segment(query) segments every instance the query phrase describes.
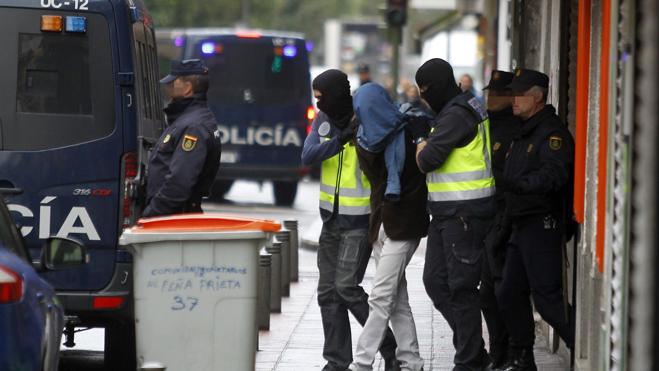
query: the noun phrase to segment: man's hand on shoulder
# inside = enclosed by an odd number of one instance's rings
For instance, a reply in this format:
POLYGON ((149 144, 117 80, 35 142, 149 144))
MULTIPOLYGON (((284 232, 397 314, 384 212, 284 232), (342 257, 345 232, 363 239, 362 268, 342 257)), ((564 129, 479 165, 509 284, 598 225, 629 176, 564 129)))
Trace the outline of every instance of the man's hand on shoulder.
POLYGON ((341 143, 343 145, 351 140, 355 137, 357 130, 359 126, 359 122, 354 116, 352 119, 345 128, 341 130, 338 136, 341 143))
POLYGON ((406 116, 407 123, 406 130, 411 134, 412 138, 416 141, 420 138, 427 138, 429 134, 430 130, 430 123, 431 119, 427 117, 423 116, 411 116, 406 116))
POLYGON ((420 171, 424 172, 419 161, 419 155, 423 150, 426 146, 427 144, 428 143, 424 140, 417 143, 416 152, 416 157, 415 155, 417 165, 420 171))

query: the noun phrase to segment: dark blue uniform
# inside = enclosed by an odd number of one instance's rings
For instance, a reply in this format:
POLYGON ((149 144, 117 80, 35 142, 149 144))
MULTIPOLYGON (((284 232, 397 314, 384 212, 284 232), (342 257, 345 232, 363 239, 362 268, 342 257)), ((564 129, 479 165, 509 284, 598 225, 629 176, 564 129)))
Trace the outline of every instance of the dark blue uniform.
POLYGON ((169 124, 159 139, 151 155, 148 171, 147 196, 147 206, 142 215, 146 217, 191 212, 201 212, 201 200, 208 192, 215 179, 220 164, 221 146, 220 135, 214 115, 208 108, 205 97, 195 96, 169 105, 165 110, 169 124))
POLYGON ((574 142, 571 134, 555 113, 554 106, 548 105, 523 123, 521 131, 508 149, 502 185, 505 189, 507 213, 511 218, 512 234, 506 248, 506 262, 503 273, 503 280, 497 294, 498 302, 507 324, 512 345, 521 349, 532 349, 534 342, 534 324, 530 296, 543 319, 548 322, 572 349, 574 342, 574 323, 571 312, 566 316, 562 286, 562 251, 565 240, 565 223, 571 208, 574 150, 574 142))
MULTIPOLYGON (((505 322, 500 313, 495 294, 495 289, 500 285, 505 255, 505 243, 510 234, 510 228, 509 223, 505 217, 505 199, 503 190, 499 186, 495 196, 497 207, 497 214, 494 219, 493 225, 485 240, 485 250, 481 282, 479 289, 483 315, 487 324, 490 341, 490 355, 495 366, 503 365, 508 352, 508 333, 505 322)), ((490 122, 490 132, 492 147, 492 168, 496 184, 502 182, 504 171, 506 153, 513 140, 519 133, 521 129, 521 119, 513 115, 512 108, 510 107, 500 111, 488 111, 490 122)))

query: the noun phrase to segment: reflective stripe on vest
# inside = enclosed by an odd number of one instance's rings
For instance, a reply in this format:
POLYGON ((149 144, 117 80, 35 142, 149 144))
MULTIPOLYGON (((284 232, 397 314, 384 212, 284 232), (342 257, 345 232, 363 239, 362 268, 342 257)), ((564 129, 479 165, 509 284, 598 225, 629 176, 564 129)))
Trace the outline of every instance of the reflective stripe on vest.
POLYGON ((352 145, 346 144, 340 153, 322 162, 321 171, 320 200, 320 208, 333 213, 335 198, 338 194, 338 214, 357 216, 360 215, 366 215, 370 213, 370 184, 359 166, 358 161, 356 148, 352 145))
POLYGON ((489 124, 489 118, 478 124, 478 132, 474 139, 464 147, 454 148, 442 166, 431 173, 427 174, 428 198, 430 202, 460 201, 472 200, 489 197, 495 195, 495 187, 491 163, 489 124))

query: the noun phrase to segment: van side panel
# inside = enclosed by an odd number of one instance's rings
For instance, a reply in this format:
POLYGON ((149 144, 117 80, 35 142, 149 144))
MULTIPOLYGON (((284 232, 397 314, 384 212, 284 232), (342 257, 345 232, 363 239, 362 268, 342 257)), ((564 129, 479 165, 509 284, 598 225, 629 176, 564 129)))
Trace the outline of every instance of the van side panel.
MULTIPOLYGON (((11 213, 25 236, 27 245, 34 259, 39 257, 46 238, 52 235, 66 235, 79 240, 87 246, 90 256, 90 263, 79 268, 60 272, 50 272, 43 275, 57 290, 94 291, 102 289, 109 283, 114 273, 119 229, 121 157, 127 147, 135 147, 135 138, 130 144, 125 141, 122 109, 128 99, 121 90, 119 75, 119 43, 112 2, 91 0, 88 4, 88 10, 74 12, 42 7, 40 1, 0 1, 0 7, 11 6, 15 8, 2 8, 2 15, 14 12, 25 18, 18 29, 9 30, 9 23, 0 24, 0 39, 9 50, 19 50, 20 35, 35 35, 35 41, 40 39, 39 23, 41 15, 84 16, 90 20, 88 32, 82 35, 55 33, 48 36, 51 40, 66 42, 67 38, 89 39, 91 79, 97 79, 98 73, 103 75, 102 83, 90 82, 91 106, 75 114, 92 125, 102 119, 112 119, 111 132, 82 141, 72 140, 70 144, 48 143, 48 133, 63 141, 70 135, 74 139, 79 132, 66 132, 67 124, 59 119, 51 104, 45 113, 34 112, 42 106, 28 106, 27 112, 20 112, 15 102, 21 102, 17 96, 22 90, 20 71, 27 71, 32 74, 28 88, 52 85, 58 74, 44 75, 38 65, 47 65, 48 59, 39 60, 28 54, 32 64, 17 72, 22 63, 17 56, 2 59, 0 74, 8 89, 2 89, 0 108, 0 124, 5 134, 11 133, 18 120, 47 128, 46 135, 40 130, 34 135, 41 135, 39 144, 30 150, 30 138, 23 135, 21 142, 11 142, 11 136, 5 135, 0 153, 0 186, 20 188, 22 193, 7 198, 11 213), (95 59, 99 49, 108 51, 103 60, 95 59), (102 100, 97 94, 98 89, 106 93, 102 100), (100 19, 104 19, 104 27, 98 27, 100 19)), ((123 5, 116 9, 125 20, 127 13, 123 5)), ((34 48, 42 48, 39 44, 24 44, 34 48)), ((36 97, 43 99, 42 89, 36 97)), ((59 95, 54 95, 51 99, 58 99, 59 95)))

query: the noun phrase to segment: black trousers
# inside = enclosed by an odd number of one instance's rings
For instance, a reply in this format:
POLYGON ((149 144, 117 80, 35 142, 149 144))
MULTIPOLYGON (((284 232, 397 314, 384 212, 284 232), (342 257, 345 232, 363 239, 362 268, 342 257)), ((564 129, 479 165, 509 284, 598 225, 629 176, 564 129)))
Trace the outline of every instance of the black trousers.
POLYGON ((562 256, 562 233, 556 221, 550 216, 541 215, 529 217, 514 222, 512 235, 508 245, 502 283, 497 292, 498 302, 508 328, 512 345, 521 348, 529 348, 533 346, 535 338, 533 312, 530 300, 531 295, 537 310, 545 321, 552 326, 572 350, 574 345, 574 317, 570 307, 566 312, 562 284, 562 271, 563 267, 562 256))
MULTIPOLYGON (((372 250, 367 239, 367 229, 358 229, 346 230, 338 227, 334 219, 324 223, 322 228, 317 256, 317 262, 320 274, 318 286, 318 301, 321 311, 325 339, 323 351, 323 356, 328 362, 323 371, 345 370, 352 363, 352 355, 351 332, 348 312, 352 313, 356 320, 363 326, 367 319, 369 314, 368 296, 360 285, 365 273, 372 250)), ((380 352, 385 359, 395 359, 396 344, 392 331, 388 328, 380 348, 380 352)))
POLYGON ((507 355, 508 351, 509 335, 504 319, 500 311, 496 296, 496 292, 501 283, 502 279, 503 268, 505 264, 505 246, 509 236, 509 230, 503 224, 503 214, 499 213, 494 219, 492 226, 488 232, 485 241, 485 248, 483 256, 483 266, 479 291, 481 302, 481 308, 488 328, 490 349, 490 354, 494 360, 500 360, 507 355))
POLYGON ((455 366, 454 370, 482 370, 486 360, 482 330, 481 311, 478 287, 481 278, 483 247, 483 239, 491 221, 478 218, 455 217, 451 218, 441 218, 433 217, 429 229, 428 240, 423 277, 424 286, 435 307, 440 311, 453 331, 453 342, 456 352, 454 359, 455 366))
POLYGON ((492 275, 491 262, 492 258, 490 254, 484 254, 483 268, 481 282, 479 290, 481 303, 481 307, 484 318, 488 328, 490 349, 491 356, 504 357, 507 353, 509 340, 509 335, 504 318, 500 310, 495 293, 501 282, 501 277, 496 277, 492 275))

